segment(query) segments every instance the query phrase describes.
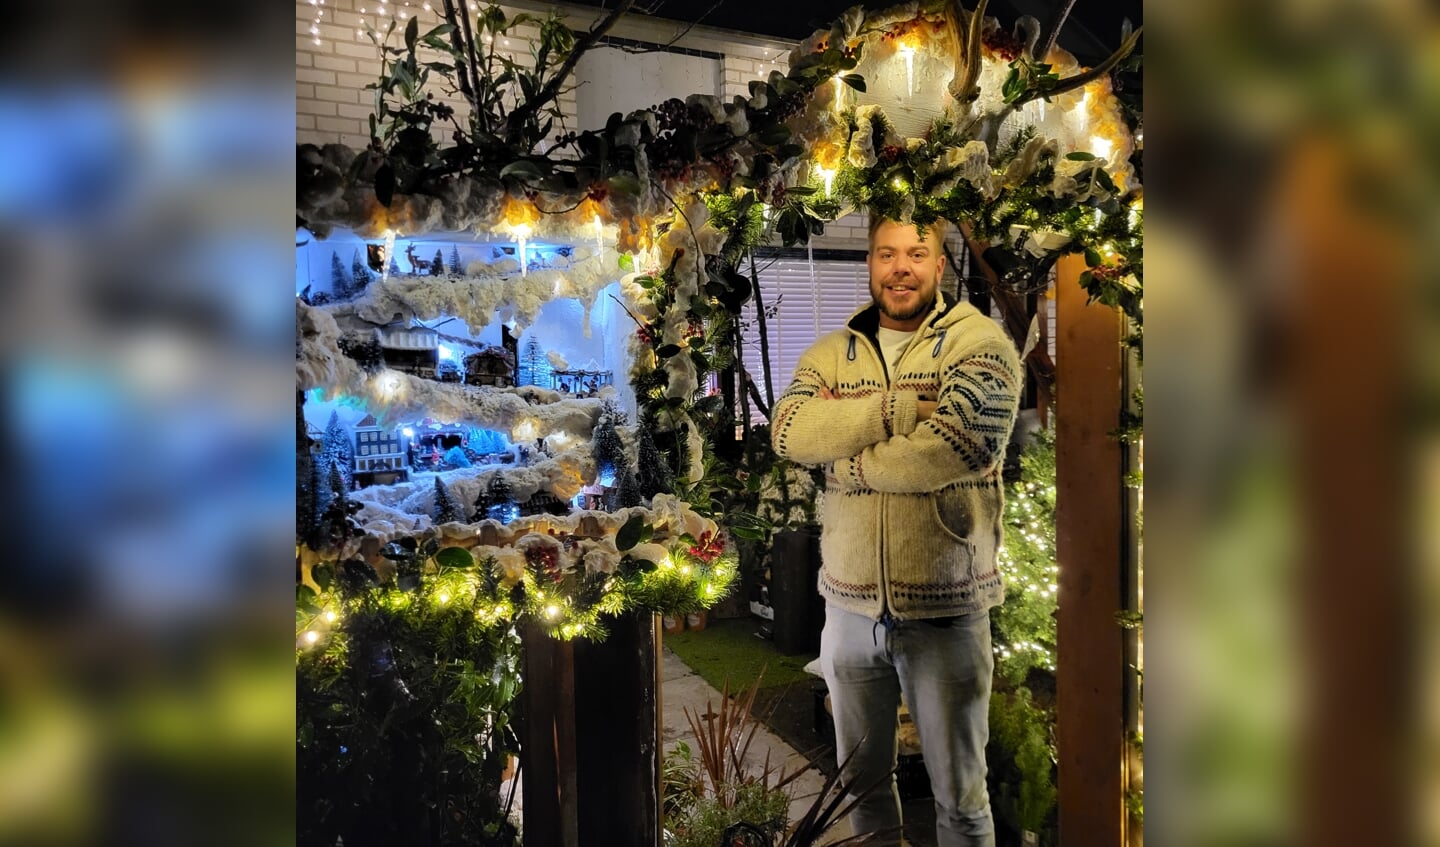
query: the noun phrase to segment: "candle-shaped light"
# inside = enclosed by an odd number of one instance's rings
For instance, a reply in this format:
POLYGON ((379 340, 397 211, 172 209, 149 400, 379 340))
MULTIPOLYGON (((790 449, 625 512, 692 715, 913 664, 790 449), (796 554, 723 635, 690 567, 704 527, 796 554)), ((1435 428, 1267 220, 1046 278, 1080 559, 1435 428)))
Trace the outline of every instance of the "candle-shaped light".
POLYGON ((836 172, 835 170, 821 167, 816 168, 821 177, 824 185, 825 196, 830 196, 833 188, 833 182, 836 172))
POLYGON ((593 223, 595 232, 596 246, 596 254, 597 258, 603 256, 603 224, 601 218, 598 213, 594 215, 593 223))
POLYGON ((517 238, 517 246, 522 277, 526 276, 528 266, 527 247, 527 238, 531 231, 529 224, 519 224, 512 226, 512 230, 517 238))
POLYGON ((394 247, 397 234, 395 231, 388 229, 385 232, 385 256, 387 261, 382 272, 382 283, 388 279, 388 268, 394 254, 394 247))
POLYGON ((915 51, 915 47, 904 44, 900 44, 899 51, 905 60, 907 79, 907 91, 909 96, 913 96, 914 92, 914 72, 913 63, 915 51))
POLYGON ((835 94, 835 112, 843 111, 843 103, 844 91, 846 86, 842 78, 842 74, 837 73, 834 78, 835 94))

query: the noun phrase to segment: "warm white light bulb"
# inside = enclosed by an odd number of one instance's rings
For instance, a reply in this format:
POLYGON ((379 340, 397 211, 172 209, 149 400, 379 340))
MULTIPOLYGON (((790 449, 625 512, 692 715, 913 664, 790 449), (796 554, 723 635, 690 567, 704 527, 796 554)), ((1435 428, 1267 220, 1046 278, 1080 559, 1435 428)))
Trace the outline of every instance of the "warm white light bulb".
POLYGON ((324 614, 325 620, 329 623, 334 623, 337 618, 336 613, 332 610, 327 610, 324 614))
POLYGON ((555 605, 550 605, 546 607, 545 612, 548 617, 554 619, 559 613, 559 608, 555 605))
POLYGON ((311 630, 304 633, 304 638, 307 643, 313 645, 318 641, 320 636, 318 632, 311 630))

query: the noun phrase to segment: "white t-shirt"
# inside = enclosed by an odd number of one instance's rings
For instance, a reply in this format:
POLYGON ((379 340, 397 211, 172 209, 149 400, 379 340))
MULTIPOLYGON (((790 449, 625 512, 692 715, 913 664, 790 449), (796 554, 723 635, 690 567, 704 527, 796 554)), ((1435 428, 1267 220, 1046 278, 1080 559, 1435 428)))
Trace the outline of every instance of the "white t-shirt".
POLYGON ((915 334, 915 331, 903 331, 880 327, 877 331, 877 338, 888 372, 892 378, 895 374, 895 367, 901 355, 915 334))

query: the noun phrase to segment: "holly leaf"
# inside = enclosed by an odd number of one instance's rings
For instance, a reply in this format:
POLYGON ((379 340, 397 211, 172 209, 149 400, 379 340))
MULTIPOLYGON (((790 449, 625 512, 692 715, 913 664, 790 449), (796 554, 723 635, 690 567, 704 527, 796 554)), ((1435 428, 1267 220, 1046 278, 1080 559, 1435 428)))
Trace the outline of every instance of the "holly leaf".
POLYGON ((628 551, 649 537, 653 531, 645 522, 643 514, 633 514, 619 530, 616 536, 616 549, 621 552, 628 551))
POLYGON ((471 553, 463 548, 457 547, 448 547, 438 551, 433 558, 442 570, 457 569, 469 569, 474 567, 474 559, 471 553))
POLYGON ((663 359, 671 357, 679 353, 681 348, 676 344, 665 344, 656 350, 656 354, 657 358, 663 359))

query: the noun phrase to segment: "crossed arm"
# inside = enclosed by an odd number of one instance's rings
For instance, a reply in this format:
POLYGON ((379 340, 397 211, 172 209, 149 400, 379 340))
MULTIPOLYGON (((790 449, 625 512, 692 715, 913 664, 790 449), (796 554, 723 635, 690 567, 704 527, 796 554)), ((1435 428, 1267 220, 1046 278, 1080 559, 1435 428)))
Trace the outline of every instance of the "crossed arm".
POLYGON ((896 493, 921 493, 991 472, 1002 460, 1020 398, 1022 373, 1013 345, 997 331, 996 335, 957 353, 942 365, 939 397, 922 399, 913 392, 887 392, 859 399, 839 399, 815 371, 802 380, 801 371, 777 408, 777 424, 789 431, 775 430, 776 452, 795 461, 810 464, 830 464, 830 474, 839 486, 896 493), (875 421, 877 409, 885 412, 887 403, 893 404, 889 422, 875 421), (870 419, 870 426, 852 423, 854 414, 870 419), (845 408, 845 404, 863 404, 863 408, 845 408))

